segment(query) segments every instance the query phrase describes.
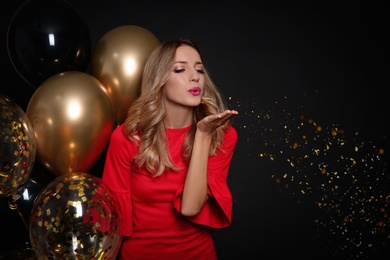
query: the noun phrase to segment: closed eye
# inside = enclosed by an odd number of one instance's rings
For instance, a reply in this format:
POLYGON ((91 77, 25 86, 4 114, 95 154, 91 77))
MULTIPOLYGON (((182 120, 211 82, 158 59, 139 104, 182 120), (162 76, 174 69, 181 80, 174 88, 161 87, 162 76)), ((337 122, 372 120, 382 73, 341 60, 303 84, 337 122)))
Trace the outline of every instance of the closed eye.
MULTIPOLYGON (((175 68, 174 73, 181 73, 185 71, 185 69, 176 69, 175 68)), ((204 74, 205 73, 204 70, 200 69, 197 69, 199 70, 195 70, 200 74, 204 74)))

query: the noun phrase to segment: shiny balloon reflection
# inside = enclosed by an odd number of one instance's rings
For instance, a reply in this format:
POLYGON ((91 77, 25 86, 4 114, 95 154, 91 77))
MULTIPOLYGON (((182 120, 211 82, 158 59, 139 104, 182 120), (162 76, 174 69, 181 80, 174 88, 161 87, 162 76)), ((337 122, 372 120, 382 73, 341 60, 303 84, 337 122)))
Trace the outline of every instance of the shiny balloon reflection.
POLYGON ((115 123, 119 125, 120 123, 124 122, 129 107, 138 96, 140 87, 143 69, 147 59, 152 51, 156 48, 159 43, 158 38, 146 29, 138 26, 130 25, 125 25, 113 29, 104 35, 99 41, 92 55, 90 67, 91 75, 97 78, 104 86, 107 90, 112 101, 115 105, 114 109, 115 115, 115 123))
POLYGON ((112 104, 107 92, 103 85, 94 77, 85 73, 73 71, 55 75, 44 82, 35 92, 31 98, 27 108, 27 114, 34 128, 35 136, 37 140, 37 159, 52 173, 57 176, 78 171, 87 172, 97 160, 105 149, 114 126, 114 121, 112 104))
POLYGON ((67 71, 86 71, 90 61, 91 53, 91 41, 89 31, 85 22, 77 10, 71 4, 64 0, 28 0, 21 5, 14 15, 8 28, 7 39, 8 54, 13 66, 22 78, 35 88, 39 86, 46 79, 55 74, 67 71))
POLYGON ((115 259, 121 243, 122 237, 118 232, 118 203, 115 196, 105 184, 98 177, 82 172, 75 172, 77 173, 66 174, 56 178, 40 192, 34 203, 29 223, 29 231, 31 244, 37 256, 42 259, 115 259))
POLYGON ((19 192, 23 188, 29 177, 35 162, 37 145, 36 147, 36 141, 31 123, 24 111, 11 99, 4 95, 0 94, 0 134, 1 138, 0 149, 0 197, 12 196, 19 192))

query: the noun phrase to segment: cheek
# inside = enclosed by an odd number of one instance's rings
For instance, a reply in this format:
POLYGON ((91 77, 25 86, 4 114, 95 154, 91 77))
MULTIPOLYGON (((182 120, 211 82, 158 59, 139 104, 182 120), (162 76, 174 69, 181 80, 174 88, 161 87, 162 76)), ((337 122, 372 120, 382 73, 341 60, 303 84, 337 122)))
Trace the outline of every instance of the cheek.
POLYGON ((182 77, 180 77, 177 75, 171 75, 168 79, 165 84, 167 87, 172 88, 178 87, 182 85, 184 81, 182 77))
POLYGON ((164 97, 168 99, 171 99, 178 95, 178 93, 177 88, 175 84, 169 84, 168 82, 164 85, 163 89, 164 97))
POLYGON ((203 91, 205 87, 205 82, 204 78, 201 78, 198 83, 199 86, 203 91))

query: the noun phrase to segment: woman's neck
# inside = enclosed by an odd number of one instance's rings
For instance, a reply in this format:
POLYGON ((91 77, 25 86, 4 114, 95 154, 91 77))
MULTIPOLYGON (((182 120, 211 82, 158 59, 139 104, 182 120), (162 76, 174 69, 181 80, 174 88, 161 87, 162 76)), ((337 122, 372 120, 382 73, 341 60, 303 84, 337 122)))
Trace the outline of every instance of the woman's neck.
POLYGON ((171 108, 171 109, 166 107, 164 122, 165 128, 182 128, 188 126, 192 124, 193 110, 193 108, 189 107, 179 107, 171 108))

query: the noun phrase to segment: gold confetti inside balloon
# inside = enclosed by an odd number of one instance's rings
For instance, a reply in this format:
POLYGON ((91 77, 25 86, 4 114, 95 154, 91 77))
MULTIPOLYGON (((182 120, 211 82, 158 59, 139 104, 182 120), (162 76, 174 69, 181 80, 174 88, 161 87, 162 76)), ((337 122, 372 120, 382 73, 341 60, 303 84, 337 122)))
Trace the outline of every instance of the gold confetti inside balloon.
POLYGON ((28 179, 34 165, 36 154, 36 142, 31 123, 22 109, 12 100, 4 95, 0 94, 0 133, 1 137, 0 150, 0 197, 12 196, 19 192, 23 187, 28 179))
POLYGON ((29 224, 29 235, 32 246, 36 254, 39 259, 97 259, 114 260, 118 252, 123 237, 118 232, 118 202, 108 187, 97 177, 87 173, 79 172, 66 174, 57 177, 41 191, 35 201, 31 212, 29 224))

